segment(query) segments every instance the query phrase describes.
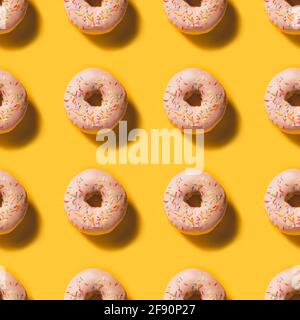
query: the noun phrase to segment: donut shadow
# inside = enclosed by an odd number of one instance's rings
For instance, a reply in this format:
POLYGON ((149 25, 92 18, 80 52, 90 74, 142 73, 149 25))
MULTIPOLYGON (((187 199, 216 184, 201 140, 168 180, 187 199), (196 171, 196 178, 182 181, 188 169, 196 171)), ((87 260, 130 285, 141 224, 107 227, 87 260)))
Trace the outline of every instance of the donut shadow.
POLYGON ((284 34, 285 37, 294 44, 300 47, 300 35, 296 35, 284 34))
POLYGON ((37 36, 39 32, 40 21, 38 12, 36 8, 32 2, 28 2, 28 8, 25 16, 22 22, 11 32, 6 34, 0 35, 0 45, 8 48, 12 48, 25 46, 32 42, 37 36))
POLYGON ((289 240, 289 241, 295 245, 300 248, 300 235, 290 235, 284 234, 285 238, 289 240))
POLYGON ((231 42, 237 36, 239 27, 239 17, 236 8, 229 1, 227 9, 223 18, 217 26, 211 31, 206 34, 198 35, 190 35, 184 34, 186 38, 196 45, 200 47, 212 48, 225 46, 231 42))
MULTIPOLYGON (((137 109, 131 100, 130 102, 129 100, 127 108, 126 113, 121 121, 126 121, 127 123, 127 136, 128 138, 128 133, 132 130, 138 127, 139 121, 139 117, 137 109)), ((130 143, 129 141, 123 141, 119 142, 119 125, 116 125, 116 126, 113 130, 116 136, 117 142, 117 147, 120 148, 124 147, 126 142, 128 146, 130 143)), ((85 134, 88 139, 95 144, 99 146, 100 145, 106 141, 97 141, 97 135, 93 135, 85 134)))
POLYGON ((290 34, 282 32, 280 29, 275 26, 274 27, 277 31, 278 32, 282 34, 291 42, 297 46, 300 46, 300 34, 290 34))
POLYGON ((96 45, 100 47, 105 47, 109 48, 114 47, 122 47, 134 40, 137 35, 139 27, 139 15, 134 5, 130 1, 128 4, 127 10, 123 19, 120 23, 115 29, 110 32, 106 34, 94 35, 85 34, 86 37, 96 45))
POLYGON ((238 215, 236 210, 232 203, 228 203, 227 209, 224 217, 218 226, 213 230, 209 234, 196 236, 184 235, 186 238, 196 246, 206 248, 208 249, 213 248, 219 248, 224 247, 232 241, 234 240, 238 233, 239 221, 238 215))
POLYGON ((110 233, 109 234, 96 236, 84 235, 87 239, 93 243, 98 247, 107 248, 105 249, 121 248, 127 245, 135 239, 138 233, 139 229, 139 217, 137 212, 134 206, 129 202, 126 214, 123 220, 117 227, 117 228, 110 233))
POLYGON ((6 235, 0 235, 0 247, 11 248, 16 248, 25 247, 31 243, 37 238, 39 231, 39 215, 37 210, 35 206, 30 201, 28 207, 28 208, 25 216, 23 220, 17 227, 17 228, 10 233, 6 235))
POLYGON ((29 143, 34 140, 38 133, 39 129, 39 115, 35 106, 32 102, 29 102, 27 110, 25 115, 23 119, 13 131, 0 135, 0 147, 3 147, 9 149, 15 148, 27 145, 29 143))
POLYGON ((289 134, 284 132, 282 132, 289 140, 300 147, 300 135, 289 134))
POLYGON ((224 117, 220 122, 213 130, 209 132, 204 135, 204 145, 209 148, 219 147, 219 146, 227 144, 230 141, 234 139, 238 132, 239 128, 239 116, 234 105, 229 101, 224 117))

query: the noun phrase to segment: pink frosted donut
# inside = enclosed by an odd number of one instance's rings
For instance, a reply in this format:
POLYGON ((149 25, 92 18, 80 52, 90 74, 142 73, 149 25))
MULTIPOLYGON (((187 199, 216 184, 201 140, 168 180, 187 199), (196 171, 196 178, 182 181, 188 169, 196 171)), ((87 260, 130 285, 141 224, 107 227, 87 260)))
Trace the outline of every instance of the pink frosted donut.
POLYGON ((225 213, 227 205, 226 196, 224 191, 220 184, 211 176, 208 174, 199 170, 193 170, 189 169, 177 175, 172 179, 167 188, 164 195, 164 209, 172 225, 182 232, 186 234, 196 235, 208 233, 214 229, 222 219, 225 213), (201 200, 200 207, 191 207, 187 201, 194 195, 200 196, 201 200))
POLYGON ((13 177, 9 174, 3 171, 0 171, 0 235, 9 233, 13 231, 23 219, 26 213, 28 205, 26 192, 22 185, 13 177))
POLYGON ((102 171, 95 169, 90 169, 82 172, 75 176, 70 183, 66 191, 64 199, 65 206, 65 210, 71 223, 82 232, 87 234, 94 235, 106 234, 115 229, 125 216, 127 208, 127 198, 126 193, 122 186, 110 175, 102 171))
POLYGON ((1 99, 0 106, 0 134, 6 133, 11 131, 20 123, 24 116, 26 112, 28 103, 26 91, 20 82, 9 73, 5 71, 0 69, 0 95, 1 99))
POLYGON ((285 33, 292 34, 300 34, 300 5, 293 5, 284 0, 265 0, 265 6, 268 16, 272 23, 285 33))
POLYGON ((225 13, 227 5, 227 0, 207 0, 197 1, 200 4, 193 5, 196 1, 186 0, 163 0, 165 11, 171 23, 181 31, 188 34, 201 34, 206 33, 212 30, 222 19, 225 13))
POLYGON ((83 32, 89 34, 102 34, 107 33, 113 30, 122 20, 126 12, 128 4, 128 0, 64 0, 66 13, 67 13, 68 17, 73 24, 83 32))
POLYGON ((269 117, 272 122, 283 131, 290 134, 300 134, 300 106, 294 106, 289 103, 288 99, 295 94, 299 93, 300 89, 300 69, 296 68, 291 68, 283 71, 277 75, 273 78, 269 85, 266 93, 265 98, 266 109, 269 117))
POLYGON ((72 79, 67 88, 64 99, 66 111, 69 118, 73 124, 83 131, 90 134, 97 134, 98 130, 112 129, 123 117, 127 108, 127 95, 122 85, 109 73, 100 69, 93 68, 82 71, 72 79), (97 93, 101 98, 100 105, 92 106, 89 101, 89 98, 97 93))
POLYGON ((27 297, 26 292, 23 286, 22 285, 16 278, 6 271, 4 269, 0 268, 0 300, 26 300, 27 297))
POLYGON ((221 120, 225 112, 227 103, 226 94, 222 86, 213 76, 206 72, 195 68, 191 68, 181 71, 172 78, 167 87, 164 96, 164 100, 165 110, 170 121, 180 129, 201 129, 207 132, 213 129, 221 120), (194 94, 201 95, 201 105, 197 106, 191 106, 186 100, 194 94))
POLYGON ((126 300, 126 292, 122 286, 113 276, 108 273, 101 270, 95 269, 87 269, 77 274, 71 281, 67 288, 64 299, 67 300, 126 300))
POLYGON ((0 6, 0 34, 8 33, 15 29, 18 25, 23 19, 25 15, 27 10, 28 4, 27 0, 2 0, 0 6))
POLYGON ((171 280, 166 289, 164 295, 164 300, 200 300, 220 300, 226 300, 226 295, 222 285, 209 274, 208 273, 198 269, 188 269, 179 273, 171 280))
POLYGON ((267 189, 265 196, 265 206, 267 214, 271 222, 283 232, 289 234, 296 235, 300 235, 300 208, 296 207, 292 207, 287 201, 300 192, 300 170, 295 169, 291 169, 283 172, 276 176, 271 182, 267 189))
POLYGON ((265 300, 293 300, 294 296, 300 297, 300 266, 295 266, 294 268, 288 269, 282 272, 275 276, 269 285, 265 295, 265 300))

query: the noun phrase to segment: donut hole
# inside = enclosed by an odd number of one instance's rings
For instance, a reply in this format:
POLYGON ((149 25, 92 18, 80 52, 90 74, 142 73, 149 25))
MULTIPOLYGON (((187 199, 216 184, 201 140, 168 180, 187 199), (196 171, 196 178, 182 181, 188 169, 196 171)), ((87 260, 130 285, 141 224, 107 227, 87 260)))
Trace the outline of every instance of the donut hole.
POLYGON ((200 7, 202 3, 202 0, 183 0, 192 7, 200 7))
MULTIPOLYGON (((0 93, 0 106, 4 105, 3 104, 3 96, 1 92, 0 93)), ((1 1, 2 0, 0 0, 0 1, 1 1)))
POLYGON ((102 297, 102 295, 100 291, 94 290, 95 291, 88 292, 85 296, 85 300, 103 300, 102 297))
POLYGON ((3 203, 3 197, 1 193, 0 194, 0 209, 2 207, 3 203))
POLYGON ((104 0, 83 0, 86 2, 91 6, 94 7, 101 7, 102 5, 102 1, 104 0))
POLYGON ((202 300, 202 299, 201 295, 199 291, 193 291, 189 293, 184 297, 184 300, 202 300))
POLYGON ((300 207, 300 192, 294 192, 296 193, 292 193, 287 195, 285 200, 290 206, 295 207, 300 207))
POLYGON ((184 99, 189 105, 193 107, 197 106, 201 106, 202 102, 202 97, 200 92, 198 91, 193 91, 185 94, 184 99))
POLYGON ((300 5, 300 0, 287 0, 285 1, 291 5, 291 6, 295 6, 300 5))
MULTIPOLYGON (((288 93, 285 100, 292 106, 300 106, 300 91, 295 91, 288 93)), ((300 4, 300 0, 299 0, 299 4, 300 4)))
POLYGON ((95 90, 86 94, 86 95, 84 99, 90 106, 94 106, 94 107, 102 105, 103 99, 101 92, 97 90, 95 90))
POLYGON ((184 202, 186 203, 191 207, 201 207, 202 201, 202 200, 201 196, 199 192, 192 192, 187 194, 186 194, 184 198, 184 202))
POLYGON ((100 193, 98 192, 91 192, 86 195, 84 201, 90 205, 92 207, 101 207, 102 205, 102 197, 100 193))

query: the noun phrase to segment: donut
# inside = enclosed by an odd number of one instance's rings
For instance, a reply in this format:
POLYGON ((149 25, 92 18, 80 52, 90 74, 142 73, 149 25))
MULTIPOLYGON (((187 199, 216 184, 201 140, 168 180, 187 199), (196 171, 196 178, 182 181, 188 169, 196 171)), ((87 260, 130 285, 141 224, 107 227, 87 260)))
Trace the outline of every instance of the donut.
POLYGON ((13 76, 9 73, 1 69, 0 70, 0 134, 7 133, 11 131, 21 122, 25 115, 27 109, 28 101, 26 92, 24 88, 20 82, 13 76))
POLYGON ((227 205, 226 196, 224 191, 220 184, 209 174, 196 169, 191 171, 191 169, 181 172, 172 179, 167 188, 164 195, 164 209, 171 224, 183 233, 193 235, 206 234, 213 230, 219 223, 222 219, 225 213, 227 205), (200 205, 192 206, 189 203, 189 199, 194 196, 200 196, 201 201, 200 205))
POLYGON ((114 78, 111 74, 103 70, 95 68, 91 68, 78 73, 70 82, 65 93, 64 101, 67 114, 72 123, 85 133, 92 134, 96 134, 100 130, 113 129, 123 117, 127 108, 127 95, 125 90, 118 80, 114 78), (94 103, 90 102, 90 98, 96 95, 99 95, 99 100, 94 103))
POLYGON ((8 33, 15 29, 23 19, 25 16, 27 9, 28 5, 28 1, 26 0, 2 0, 0 3, 0 34, 3 34, 8 33))
POLYGON ((7 234, 13 231, 19 224, 23 219, 26 213, 28 205, 27 196, 26 192, 22 185, 11 175, 5 172, 0 170, 0 235, 7 234))
POLYGON ((300 211, 298 207, 294 207, 288 203, 289 199, 296 195, 300 192, 300 170, 296 169, 289 169, 279 174, 272 180, 267 189, 265 196, 265 208, 268 216, 272 224, 276 226, 278 229, 284 233, 294 235, 300 235, 300 211))
POLYGON ((77 274, 73 279, 72 279, 67 288, 64 299, 67 300, 126 300, 126 292, 122 286, 113 276, 108 273, 98 269, 87 269, 77 274))
POLYGON ((26 300, 27 297, 26 292, 24 288, 20 282, 13 276, 2 268, 0 268, 0 300, 26 300))
POLYGON ((91 235, 98 235, 108 233, 115 229, 125 216, 127 208, 127 198, 126 193, 122 186, 110 175, 100 170, 94 169, 90 169, 81 172, 74 177, 70 183, 65 193, 64 202, 64 206, 68 217, 72 224, 82 232, 91 235))
POLYGON ((300 34, 300 5, 291 5, 288 1, 282 0, 265 0, 265 6, 267 14, 271 22, 283 32, 289 34, 300 34))
POLYGON ((199 269, 186 269, 175 276, 169 283, 165 291, 164 296, 164 300, 225 300, 226 296, 225 292, 221 284, 209 274, 199 269))
POLYGON ((168 18, 173 25, 182 32, 188 34, 202 34, 207 33, 216 27, 216 26, 222 19, 225 13, 227 6, 227 0, 204 0, 200 1, 186 0, 163 0, 164 8, 168 18))
POLYGON ((300 266, 295 266, 295 267, 285 270, 274 277, 269 285, 265 295, 265 300, 299 300, 300 294, 300 266))
POLYGON ((181 129, 199 129, 209 132, 220 122, 225 113, 227 102, 226 94, 222 86, 213 76, 206 72, 195 68, 190 68, 182 71, 175 75, 170 81, 166 89, 164 96, 164 104, 166 113, 170 121, 176 126, 181 129), (189 98, 194 95, 200 95, 201 97, 200 105, 192 106, 188 101, 189 98))
POLYGON ((278 74, 273 78, 268 87, 265 97, 265 103, 268 116, 271 121, 284 132, 290 134, 300 134, 300 106, 292 105, 289 101, 289 99, 300 92, 300 69, 296 68, 291 68, 283 71, 278 74))
POLYGON ((122 20, 126 12, 128 4, 128 0, 64 0, 64 4, 67 15, 70 21, 81 31, 88 34, 104 34, 109 32, 113 30, 122 20))

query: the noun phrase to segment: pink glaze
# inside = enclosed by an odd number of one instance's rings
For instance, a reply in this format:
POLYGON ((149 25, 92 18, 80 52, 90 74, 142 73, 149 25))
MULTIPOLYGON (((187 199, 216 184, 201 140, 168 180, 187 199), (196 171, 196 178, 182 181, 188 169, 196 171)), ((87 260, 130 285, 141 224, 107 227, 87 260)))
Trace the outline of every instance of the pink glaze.
POLYGON ((0 235, 9 233, 13 231, 23 219, 26 213, 28 205, 26 192, 22 185, 12 176, 4 171, 0 171, 0 194, 1 198, 0 215, 0 235))
POLYGON ((113 276, 108 273, 101 270, 95 269, 87 269, 77 274, 72 280, 68 286, 65 295, 64 299, 67 300, 124 300, 126 299, 126 292, 122 286, 113 276), (97 299, 95 298, 95 294, 99 298, 97 299))
POLYGON ((168 186, 164 196, 164 209, 172 225, 182 232, 187 234, 196 235, 208 233, 214 229, 222 219, 225 213, 227 204, 225 192, 221 186, 213 177, 206 173, 199 170, 187 170, 175 176, 171 181, 168 186), (191 207, 185 200, 195 193, 200 195, 201 199, 201 207, 191 207))
POLYGON ((220 283, 209 274, 208 273, 198 269, 188 269, 179 273, 171 280, 166 289, 164 295, 164 300, 191 300, 192 297, 196 295, 201 297, 201 300, 226 300, 226 295, 224 290, 220 283))
POLYGON ((210 31, 220 22, 224 15, 226 10, 227 4, 227 0, 202 0, 200 6, 191 6, 187 1, 183 0, 163 0, 165 11, 171 23, 181 31, 188 34, 201 34, 206 33, 210 31))
POLYGON ((84 33, 93 34, 102 34, 107 33, 113 30, 122 20, 126 12, 128 4, 128 0, 102 0, 101 6, 93 6, 88 3, 90 1, 78 0, 64 0, 65 8, 68 17, 72 23, 84 33))
POLYGON ((291 196, 300 192, 300 170, 296 169, 291 169, 283 172, 276 176, 271 182, 267 189, 265 196, 265 206, 267 214, 271 222, 283 232, 289 234, 296 235, 300 235, 300 208, 296 207, 292 207, 287 201, 291 196))
POLYGON ((100 69, 93 68, 82 71, 72 79, 67 88, 64 99, 66 111, 69 118, 73 124, 83 131, 90 134, 97 134, 98 130, 112 129, 123 117, 127 108, 127 95, 122 85, 109 73, 100 69), (100 106, 92 106, 86 101, 86 97, 93 92, 100 92, 102 97, 102 102, 100 106))
POLYGON ((296 266, 293 268, 285 270, 274 277, 269 285, 265 295, 265 300, 293 300, 293 296, 300 296, 300 266, 296 266))
POLYGON ((273 78, 268 87, 266 92, 265 99, 266 109, 269 117, 272 122, 283 131, 290 134, 300 134, 300 106, 293 106, 286 100, 294 93, 298 93, 300 90, 300 68, 291 68, 283 71, 278 74, 273 78))
POLYGON ((272 23, 285 33, 292 34, 300 34, 300 6, 296 5, 294 6, 288 3, 288 1, 282 0, 265 0, 265 6, 268 16, 272 23))
POLYGON ((6 271, 4 269, 0 268, 0 300, 26 300, 26 292, 23 286, 22 285, 16 278, 6 271))
POLYGON ((222 86, 213 76, 206 72, 195 68, 191 68, 181 71, 172 78, 167 87, 164 96, 164 100, 165 110, 170 121, 180 129, 201 129, 207 132, 213 129, 221 120, 225 112, 227 103, 226 94, 222 86), (201 96, 201 106, 192 106, 184 100, 186 96, 198 92, 201 96))
POLYGON ((22 120, 26 112, 28 103, 26 91, 20 82, 9 73, 5 71, 0 69, 0 91, 2 98, 2 103, 0 107, 0 134, 6 133, 12 131, 22 120))
POLYGON ((2 4, 0 6, 0 34, 8 33, 15 29, 23 19, 26 13, 28 5, 28 1, 26 0, 2 0, 2 4))
POLYGON ((110 232, 115 229, 125 216, 127 207, 127 198, 126 193, 122 186, 110 175, 102 171, 95 169, 90 169, 82 172, 75 176, 70 183, 66 191, 64 200, 65 206, 65 210, 71 223, 83 233, 94 235, 105 234, 110 232), (86 200, 88 196, 94 194, 100 194, 102 202, 100 207, 92 207, 86 200))

